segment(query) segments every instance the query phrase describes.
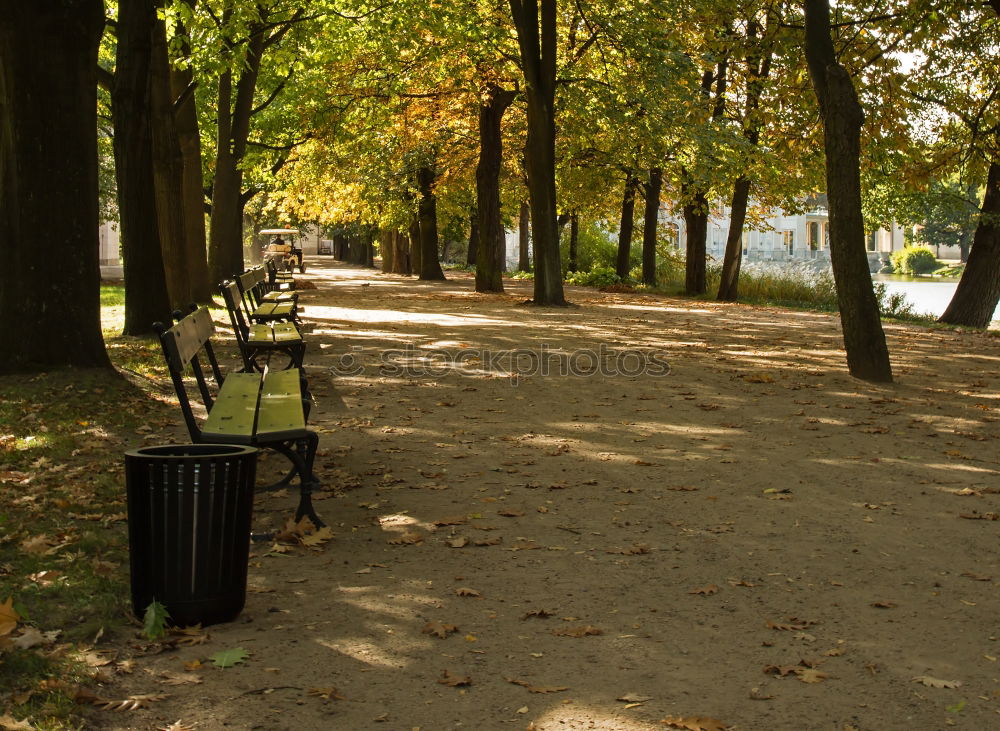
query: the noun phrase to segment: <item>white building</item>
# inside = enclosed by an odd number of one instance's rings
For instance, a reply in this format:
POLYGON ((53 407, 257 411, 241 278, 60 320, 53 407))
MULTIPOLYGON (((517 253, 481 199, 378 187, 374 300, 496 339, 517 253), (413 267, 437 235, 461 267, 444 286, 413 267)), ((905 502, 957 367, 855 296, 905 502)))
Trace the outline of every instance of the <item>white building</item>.
MULTIPOLYGON (((744 228, 742 237, 744 262, 782 262, 829 261, 829 225, 826 196, 822 195, 808 201, 804 213, 790 214, 775 208, 758 228, 744 228)), ((866 246, 870 265, 874 271, 887 263, 891 252, 904 247, 903 227, 893 223, 890 229, 881 228, 867 235, 866 246)), ((708 256, 721 262, 724 257, 729 228, 731 208, 718 203, 710 212, 706 245, 708 256)), ((683 248, 687 229, 682 215, 668 215, 660 218, 676 231, 676 245, 683 248)))

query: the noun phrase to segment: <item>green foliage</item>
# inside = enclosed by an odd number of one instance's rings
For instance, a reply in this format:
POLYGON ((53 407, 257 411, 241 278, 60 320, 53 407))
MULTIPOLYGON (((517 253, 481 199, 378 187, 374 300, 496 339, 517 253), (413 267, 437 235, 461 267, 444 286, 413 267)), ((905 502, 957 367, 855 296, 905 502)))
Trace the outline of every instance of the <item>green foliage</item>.
POLYGON ((143 632, 148 639, 154 641, 164 636, 166 629, 167 620, 171 617, 168 611, 164 605, 154 599, 145 610, 143 632))
POLYGON ((921 321, 929 318, 916 312, 912 304, 902 292, 889 293, 886 284, 882 282, 874 282, 873 287, 878 303, 879 312, 882 317, 903 320, 914 320, 921 321))
POLYGON ((929 273, 941 267, 932 250, 925 246, 910 246, 892 253, 890 259, 894 272, 899 274, 916 275, 929 273))
POLYGON ((212 655, 210 659, 216 667, 223 668, 228 668, 244 662, 249 657, 249 653, 243 648, 231 648, 231 649, 220 651, 212 655))
POLYGON ((520 280, 534 280, 534 273, 518 270, 515 271, 511 272, 508 276, 513 279, 520 280))
POLYGON ((600 287, 619 283, 621 281, 613 267, 600 265, 593 268, 589 271, 583 271, 573 272, 565 278, 567 284, 575 285, 600 287))

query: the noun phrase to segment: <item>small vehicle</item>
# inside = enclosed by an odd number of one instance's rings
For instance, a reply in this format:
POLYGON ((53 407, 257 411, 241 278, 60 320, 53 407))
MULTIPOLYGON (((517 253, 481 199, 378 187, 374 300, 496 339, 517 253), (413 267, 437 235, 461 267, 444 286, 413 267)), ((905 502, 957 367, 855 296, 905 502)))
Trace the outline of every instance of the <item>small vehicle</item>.
POLYGON ((283 228, 279 229, 262 229, 258 235, 273 237, 264 249, 263 256, 265 260, 274 260, 279 271, 292 271, 297 268, 300 273, 305 273, 306 267, 302 250, 297 244, 297 240, 301 233, 298 229, 283 228))

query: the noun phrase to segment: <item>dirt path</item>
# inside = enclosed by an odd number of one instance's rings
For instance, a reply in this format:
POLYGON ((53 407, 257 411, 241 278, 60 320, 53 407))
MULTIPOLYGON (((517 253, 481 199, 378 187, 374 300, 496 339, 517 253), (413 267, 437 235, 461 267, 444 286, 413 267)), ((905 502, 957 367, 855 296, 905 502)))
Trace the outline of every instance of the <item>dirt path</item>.
MULTIPOLYGON (((531 283, 511 285, 505 297, 476 295, 467 275, 432 284, 320 263, 307 275, 319 288, 302 292, 310 332, 309 373, 318 402, 312 421, 322 432, 321 474, 328 490, 316 506, 336 534, 322 549, 254 547, 247 607, 237 622, 209 628, 206 642, 135 659, 134 670, 100 691, 107 696, 167 692, 170 697, 128 714, 93 713, 94 727, 295 729, 606 729, 638 731, 666 728, 663 718, 686 719, 687 729, 919 729, 1000 727, 1000 627, 998 621, 1000 502, 1000 337, 888 325, 897 385, 873 387, 846 376, 837 320, 830 315, 571 290, 572 309, 521 307, 531 283), (207 658, 237 647, 250 656, 234 668, 218 669, 207 658), (164 685, 166 673, 196 673, 199 685, 164 685), (560 366, 584 371, 602 354, 602 373, 561 376, 560 366)), ((294 510, 294 494, 260 498, 254 526, 277 526, 294 510)), ((138 640, 121 649, 120 659, 140 651, 138 640)))

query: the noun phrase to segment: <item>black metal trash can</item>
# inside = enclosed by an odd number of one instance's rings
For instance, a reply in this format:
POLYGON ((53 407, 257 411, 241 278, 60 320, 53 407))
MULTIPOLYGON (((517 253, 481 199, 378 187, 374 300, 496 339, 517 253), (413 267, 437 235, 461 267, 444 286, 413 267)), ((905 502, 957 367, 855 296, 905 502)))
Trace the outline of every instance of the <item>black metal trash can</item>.
POLYGON ((132 601, 134 611, 140 619, 153 599, 167 607, 173 625, 212 624, 234 620, 243 608, 245 600, 257 448, 218 444, 190 444, 145 447, 125 452, 132 601))

